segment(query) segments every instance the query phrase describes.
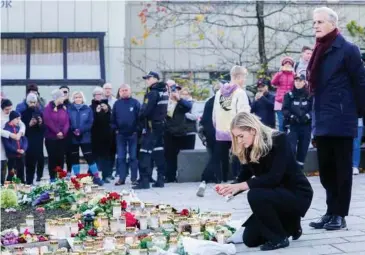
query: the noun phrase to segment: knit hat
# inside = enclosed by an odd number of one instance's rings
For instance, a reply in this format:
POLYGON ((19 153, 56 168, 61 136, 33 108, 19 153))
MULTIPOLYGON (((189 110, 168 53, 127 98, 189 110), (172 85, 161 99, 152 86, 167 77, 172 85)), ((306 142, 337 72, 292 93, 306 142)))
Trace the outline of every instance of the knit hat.
POLYGON ((63 85, 58 88, 60 89, 64 89, 64 88, 68 90, 69 91, 70 91, 69 87, 67 85, 63 85))
POLYGON ((15 119, 20 117, 21 115, 16 111, 11 111, 9 117, 9 122, 10 122, 15 119))
POLYGON ((56 100, 64 96, 64 95, 61 90, 57 89, 56 89, 52 91, 51 95, 53 100, 56 100))
POLYGON ((27 95, 30 91, 34 91, 39 92, 38 90, 38 86, 35 84, 30 84, 28 85, 27 85, 26 89, 26 93, 27 95))
POLYGON ((28 103, 29 102, 37 102, 38 100, 37 95, 33 93, 29 93, 26 98, 26 102, 28 103))
POLYGON ((283 66, 287 63, 292 64, 290 65, 294 66, 294 61, 291 57, 287 56, 283 58, 281 62, 282 67, 283 66))
POLYGON ((2 110, 6 108, 7 107, 12 106, 12 102, 8 99, 2 99, 1 102, 1 108, 2 110))
POLYGON ((98 93, 102 93, 103 95, 103 89, 100 87, 95 87, 92 94, 93 96, 98 93))

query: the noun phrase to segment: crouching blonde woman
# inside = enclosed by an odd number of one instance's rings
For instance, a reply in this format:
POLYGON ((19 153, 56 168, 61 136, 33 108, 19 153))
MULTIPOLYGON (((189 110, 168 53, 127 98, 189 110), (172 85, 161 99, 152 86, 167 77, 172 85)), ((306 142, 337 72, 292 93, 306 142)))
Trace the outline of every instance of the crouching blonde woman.
POLYGON ((221 195, 226 196, 242 191, 248 191, 247 196, 248 201, 253 213, 243 225, 245 228, 243 232, 243 242, 249 247, 255 247, 260 246, 260 250, 273 250, 289 246, 289 242, 288 237, 292 237, 293 240, 297 240, 302 234, 302 230, 300 222, 310 207, 313 195, 313 191, 309 182, 297 164, 286 134, 280 132, 263 125, 255 115, 245 112, 241 112, 235 116, 231 124, 231 132, 233 144, 232 151, 239 158, 242 165, 240 173, 236 180, 233 184, 220 184, 216 186, 216 190, 221 195))

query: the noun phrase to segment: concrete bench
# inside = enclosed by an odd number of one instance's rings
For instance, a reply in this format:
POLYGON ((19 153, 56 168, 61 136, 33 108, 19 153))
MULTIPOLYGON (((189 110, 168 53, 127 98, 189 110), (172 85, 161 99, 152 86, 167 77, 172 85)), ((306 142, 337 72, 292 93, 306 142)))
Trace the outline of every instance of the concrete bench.
MULTIPOLYGON (((178 182, 200 182, 202 173, 208 161, 209 157, 207 151, 204 149, 200 149, 198 150, 184 150, 179 153, 178 158, 178 176, 177 178, 178 182)), ((316 149, 310 149, 307 155, 304 167, 304 171, 308 173, 313 172, 318 170, 318 165, 316 149)), ((362 150, 362 157, 364 157, 365 152, 362 150)), ((230 172, 230 179, 232 179, 232 175, 230 172)), ((365 163, 365 160, 362 161, 365 163)))

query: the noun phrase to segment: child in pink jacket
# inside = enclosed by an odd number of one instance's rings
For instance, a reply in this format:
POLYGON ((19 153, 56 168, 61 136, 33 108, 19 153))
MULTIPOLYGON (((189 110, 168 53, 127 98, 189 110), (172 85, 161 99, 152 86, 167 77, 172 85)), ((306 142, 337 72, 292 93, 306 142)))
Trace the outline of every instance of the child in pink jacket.
POLYGON ((275 100, 274 109, 276 113, 279 126, 279 131, 284 131, 283 122, 283 117, 282 110, 281 112, 284 96, 285 94, 293 89, 295 73, 293 72, 294 63, 293 59, 291 57, 285 56, 281 62, 281 65, 280 72, 276 73, 273 78, 271 82, 271 83, 275 88, 276 86, 276 93, 275 100))

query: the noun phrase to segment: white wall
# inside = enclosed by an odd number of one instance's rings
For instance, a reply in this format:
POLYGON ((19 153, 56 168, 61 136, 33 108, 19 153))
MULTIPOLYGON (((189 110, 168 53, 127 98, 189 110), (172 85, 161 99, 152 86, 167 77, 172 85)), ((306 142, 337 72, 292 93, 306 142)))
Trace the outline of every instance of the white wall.
MULTIPOLYGON (((114 85, 115 88, 124 81, 124 50, 125 24, 125 1, 109 0, 79 0, 75 1, 63 0, 40 0, 36 1, 28 0, 12 0, 12 8, 1 8, 1 32, 105 32, 105 54, 106 80, 114 85)), ((9 98, 18 103, 24 96, 25 90, 24 86, 15 86, 17 87, 4 86, 2 89, 9 98)), ((52 88, 45 86, 41 86, 41 92, 46 99, 49 99, 49 94, 52 88)), ((93 88, 87 88, 83 87, 88 99, 91 99, 91 92, 93 88)), ((95 78, 95 75, 90 75, 90 79, 95 78)), ((72 91, 77 88, 71 86, 72 91)), ((45 73, 50 71, 44 69, 45 73)))

